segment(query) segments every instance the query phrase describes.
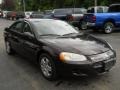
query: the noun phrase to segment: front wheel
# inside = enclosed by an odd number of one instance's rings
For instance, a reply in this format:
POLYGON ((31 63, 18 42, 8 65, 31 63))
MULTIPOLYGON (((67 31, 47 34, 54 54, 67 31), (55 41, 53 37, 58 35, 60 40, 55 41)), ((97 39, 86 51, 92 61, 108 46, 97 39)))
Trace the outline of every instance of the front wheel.
POLYGON ((41 71, 42 74, 46 79, 52 81, 50 80, 55 80, 57 77, 56 69, 55 64, 53 61, 52 57, 49 56, 51 55, 46 54, 42 54, 41 56, 40 54, 39 63, 39 64, 41 71))
POLYGON ((104 32, 107 34, 113 33, 112 32, 114 28, 114 24, 112 22, 108 22, 106 24, 105 22, 104 28, 104 32))

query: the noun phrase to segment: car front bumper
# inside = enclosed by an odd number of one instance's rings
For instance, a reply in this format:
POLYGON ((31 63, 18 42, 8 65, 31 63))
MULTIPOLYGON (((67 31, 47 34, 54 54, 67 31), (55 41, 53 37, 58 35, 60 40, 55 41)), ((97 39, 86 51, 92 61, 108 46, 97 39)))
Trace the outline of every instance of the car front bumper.
POLYGON ((60 74, 71 75, 95 75, 104 73, 108 71, 114 66, 116 62, 116 58, 112 58, 112 59, 102 61, 90 63, 91 64, 76 64, 78 65, 74 64, 66 64, 68 63, 61 64, 61 66, 59 68, 60 74))

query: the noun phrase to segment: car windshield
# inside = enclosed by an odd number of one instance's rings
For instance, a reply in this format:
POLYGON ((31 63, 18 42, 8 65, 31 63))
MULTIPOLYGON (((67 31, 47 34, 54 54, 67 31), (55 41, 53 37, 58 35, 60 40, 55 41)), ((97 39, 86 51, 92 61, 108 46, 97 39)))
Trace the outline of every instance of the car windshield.
POLYGON ((38 21, 34 21, 33 24, 39 36, 40 35, 60 35, 60 36, 69 34, 74 33, 76 34, 80 32, 73 27, 67 23, 63 21, 57 20, 40 20, 38 21))

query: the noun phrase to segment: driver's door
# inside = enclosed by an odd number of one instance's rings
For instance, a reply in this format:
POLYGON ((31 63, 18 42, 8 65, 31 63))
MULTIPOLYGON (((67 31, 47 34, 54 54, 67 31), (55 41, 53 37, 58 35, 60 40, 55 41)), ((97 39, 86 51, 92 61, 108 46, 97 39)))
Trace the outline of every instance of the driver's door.
POLYGON ((37 41, 31 28, 29 23, 25 22, 24 21, 23 34, 24 36, 23 41, 23 45, 22 45, 24 52, 23 54, 30 59, 33 60, 36 58, 37 47, 38 47, 36 43, 37 43, 37 41))

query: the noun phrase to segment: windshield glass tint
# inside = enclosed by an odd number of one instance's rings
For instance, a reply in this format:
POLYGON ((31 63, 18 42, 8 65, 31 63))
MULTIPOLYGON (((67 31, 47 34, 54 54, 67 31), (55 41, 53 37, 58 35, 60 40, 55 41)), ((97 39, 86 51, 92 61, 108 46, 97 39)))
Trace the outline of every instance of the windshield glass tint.
POLYGON ((74 29, 76 28, 74 28, 70 25, 67 23, 63 21, 55 20, 42 20, 40 21, 34 21, 33 24, 36 29, 37 33, 40 35, 54 34, 57 35, 63 35, 71 33, 78 33, 80 32, 74 29))

